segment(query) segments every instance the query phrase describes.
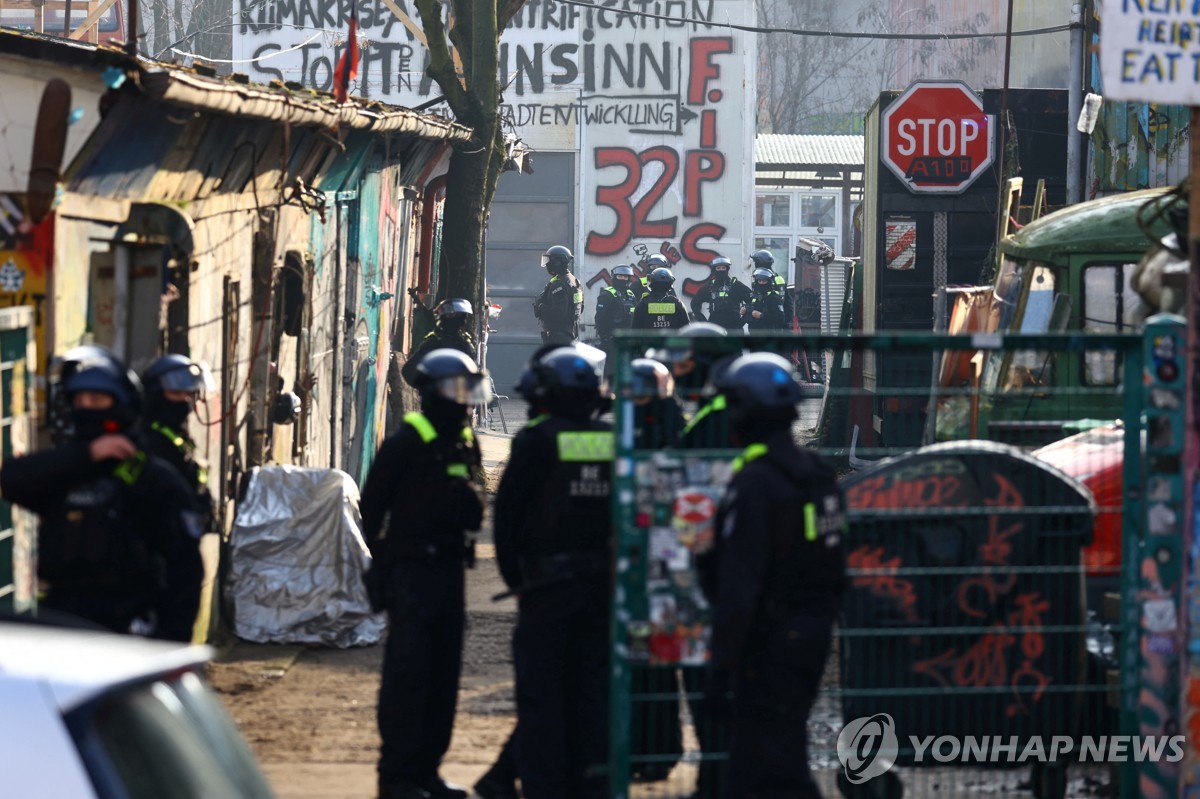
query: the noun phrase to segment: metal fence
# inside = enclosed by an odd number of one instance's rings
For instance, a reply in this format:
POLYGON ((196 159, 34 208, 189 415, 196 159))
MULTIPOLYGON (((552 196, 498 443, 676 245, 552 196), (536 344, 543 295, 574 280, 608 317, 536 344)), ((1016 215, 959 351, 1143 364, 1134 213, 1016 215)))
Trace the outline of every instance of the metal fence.
POLYGON ((1156 467, 1142 450, 1143 428, 1165 430, 1164 446, 1182 439, 1182 379, 1161 364, 1174 357, 1182 373, 1182 327, 1161 321, 1141 335, 946 336, 931 334, 834 336, 756 335, 690 340, 668 334, 619 337, 613 351, 617 461, 614 475, 617 581, 614 595, 611 700, 611 797, 721 796, 727 739, 703 701, 709 610, 697 579, 694 557, 712 543, 714 514, 736 453, 715 398, 698 375, 737 352, 767 350, 818 366, 793 435, 835 463, 851 510, 844 541, 849 583, 820 691, 807 723, 810 767, 825 796, 1090 796, 1138 796, 1138 785, 1166 781, 1168 765, 1141 757, 1114 764, 1080 746, 1105 736, 1170 733, 1169 720, 1147 723, 1147 696, 1170 702, 1171 687, 1147 665, 1143 569, 1147 536, 1142 488, 1156 467), (896 766, 874 780, 856 781, 839 756, 837 738, 886 713, 897 737, 896 766), (675 410, 631 396, 631 362, 649 350, 700 368, 677 379, 675 410), (1072 358, 1087 359, 1103 379, 1075 386, 1055 382, 1072 358), (1044 765, 1035 746, 1069 738, 1073 749, 1044 765), (1154 389, 1179 399, 1147 400, 1154 389))

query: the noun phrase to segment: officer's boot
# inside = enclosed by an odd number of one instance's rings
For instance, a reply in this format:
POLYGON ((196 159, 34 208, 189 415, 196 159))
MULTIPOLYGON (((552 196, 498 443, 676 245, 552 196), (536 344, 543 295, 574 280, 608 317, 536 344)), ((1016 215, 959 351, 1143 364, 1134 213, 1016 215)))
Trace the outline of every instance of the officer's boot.
POLYGON ((476 783, 474 787, 475 793, 483 799, 521 799, 516 787, 517 776, 513 759, 509 753, 507 746, 496 762, 476 783))

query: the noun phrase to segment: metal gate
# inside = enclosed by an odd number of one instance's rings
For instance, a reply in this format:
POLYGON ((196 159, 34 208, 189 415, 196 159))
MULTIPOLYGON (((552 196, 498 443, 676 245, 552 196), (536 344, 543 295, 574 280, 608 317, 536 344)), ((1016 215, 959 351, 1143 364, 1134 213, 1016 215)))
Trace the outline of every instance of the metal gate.
MULTIPOLYGON (((914 796, 1137 796, 1150 785, 1171 786, 1179 689, 1168 661, 1179 654, 1174 622, 1182 599, 1181 567, 1184 328, 1177 317, 1154 317, 1142 335, 976 335, 744 336, 705 340, 726 351, 833 352, 836 368, 825 378, 824 397, 803 401, 794 437, 835 462, 851 509, 844 539, 849 584, 818 696, 808 719, 808 758, 815 781, 825 796, 914 796), (1034 403, 1078 395, 1119 421, 1063 419, 1056 444, 1023 447, 988 440, 990 407, 1000 398, 1034 403), (1056 385, 1066 358, 1107 358, 1121 377, 1113 386, 1056 385), (884 397, 863 381, 862 366, 869 353, 879 362, 921 364, 908 381, 896 373, 884 397), (897 747, 866 759, 854 747, 867 734, 889 729, 897 747), (1110 752, 1112 736, 1136 736, 1149 750, 1110 752), (924 438, 927 447, 888 448, 881 442, 924 438), (879 408, 902 403, 921 412, 882 415, 879 408), (881 416, 913 429, 880 430, 881 416)), ((610 785, 613 798, 721 796, 727 735, 702 701, 710 609, 698 585, 693 558, 712 540, 714 514, 737 451, 726 437, 657 448, 631 392, 631 361, 651 348, 685 352, 693 343, 672 335, 618 337, 615 358, 617 457, 614 479, 616 570, 612 630, 610 785)), ((696 414, 711 397, 700 397, 683 409, 696 414)))
MULTIPOLYGON (((31 377, 35 373, 34 313, 31 307, 17 307, 0 310, 0 463, 14 454, 32 451, 34 443, 34 395, 31 377)), ((0 613, 30 613, 36 608, 36 532, 31 515, 0 498, 0 613)))

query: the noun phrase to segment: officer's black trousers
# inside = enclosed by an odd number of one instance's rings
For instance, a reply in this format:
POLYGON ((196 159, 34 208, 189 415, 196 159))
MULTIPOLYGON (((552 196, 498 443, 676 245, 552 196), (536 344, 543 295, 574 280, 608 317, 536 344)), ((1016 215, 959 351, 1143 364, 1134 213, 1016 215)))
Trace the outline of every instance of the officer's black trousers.
POLYGON ((762 649, 747 658, 736 684, 730 742, 730 757, 727 796, 731 799, 820 799, 821 795, 810 775, 807 751, 807 719, 818 690, 830 646, 831 619, 806 618, 779 625, 771 630, 762 649))
POLYGON ((463 566, 457 560, 399 561, 389 572, 387 604, 389 623, 377 712, 382 745, 378 769, 380 785, 426 780, 435 775, 451 740, 461 665, 465 616, 463 566))
POLYGON ((521 597, 514 646, 518 716, 516 762, 525 799, 600 799, 606 796, 608 655, 609 579, 605 576, 581 577, 539 589, 521 597))

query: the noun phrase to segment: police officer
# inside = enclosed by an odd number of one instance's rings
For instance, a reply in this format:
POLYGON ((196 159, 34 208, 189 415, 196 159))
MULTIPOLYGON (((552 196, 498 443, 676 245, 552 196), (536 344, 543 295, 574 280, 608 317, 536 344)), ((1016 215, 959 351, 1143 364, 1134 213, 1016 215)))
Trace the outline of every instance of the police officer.
POLYGON ((422 339, 409 355, 401 371, 401 376, 411 386, 416 386, 418 379, 417 366, 426 354, 436 349, 449 348, 459 350, 475 361, 476 356, 476 345, 471 330, 473 311, 470 301, 460 298, 450 298, 439 303, 435 310, 436 322, 433 330, 422 339))
POLYGON ((212 377, 208 369, 184 355, 168 354, 156 359, 143 371, 141 379, 146 399, 146 406, 142 421, 142 437, 148 451, 170 463, 187 483, 192 492, 200 530, 206 532, 214 531, 215 507, 209 487, 207 463, 196 457, 196 445, 187 429, 187 421, 201 395, 214 389, 212 377))
POLYGON ((730 274, 731 262, 726 256, 712 259, 711 266, 712 273, 709 281, 697 291, 690 304, 693 320, 701 322, 707 321, 720 325, 729 330, 741 331, 745 322, 742 316, 742 307, 750 301, 751 297, 750 289, 730 274), (703 312, 703 307, 706 302, 710 308, 707 318, 703 312))
POLYGON ((785 276, 777 273, 774 266, 775 262, 774 256, 767 250, 761 249, 752 253, 750 257, 750 270, 752 274, 756 268, 764 268, 769 270, 776 289, 784 301, 784 312, 782 328, 792 329, 795 316, 795 299, 793 290, 787 284, 785 276))
POLYGON ((399 429, 380 448, 361 494, 362 531, 374 558, 367 582, 373 605, 388 612, 389 623, 377 713, 382 742, 378 770, 380 799, 425 799, 429 797, 466 797, 466 790, 442 781, 437 769, 450 743, 456 706, 464 630, 464 565, 473 566, 473 542, 464 535, 480 528, 484 508, 477 488, 481 479, 481 454, 468 422, 471 406, 488 401, 488 378, 465 353, 447 348, 429 351, 417 366, 417 385, 421 398, 421 411, 406 414, 399 429), (383 530, 384 516, 391 513, 385 536, 383 530))
POLYGON ((557 245, 549 248, 542 256, 542 264, 551 276, 542 293, 534 301, 535 316, 540 321, 543 344, 568 344, 577 339, 579 322, 584 308, 584 295, 582 287, 578 280, 570 271, 574 256, 566 246, 557 245))
POLYGON ((688 314, 683 305, 673 292, 672 288, 675 278, 671 270, 664 267, 657 267, 649 275, 649 290, 641 299, 635 308, 631 325, 633 329, 665 329, 680 328, 689 323, 688 314))
POLYGON ((756 268, 753 274, 753 291, 750 303, 746 307, 745 317, 750 331, 777 330, 784 328, 784 295, 775 282, 775 276, 767 268, 756 268))
POLYGON ((645 450, 657 450, 674 445, 685 423, 682 411, 674 395, 674 379, 669 369, 662 363, 651 358, 636 358, 631 363, 632 375, 630 389, 634 407, 634 447, 645 450))
POLYGON ((707 699, 713 710, 727 706, 730 715, 729 796, 735 799, 769 797, 804 799, 821 796, 810 776, 807 759, 807 719, 819 685, 830 646, 831 629, 843 596, 845 564, 840 542, 844 524, 844 501, 833 469, 817 455, 797 446, 790 433, 801 391, 791 363, 774 353, 752 353, 736 358, 718 378, 718 386, 727 398, 734 441, 745 448, 733 464, 733 476, 717 511, 715 548, 700 561, 702 585, 713 609, 711 672, 707 699))
POLYGON ((634 270, 628 264, 620 264, 613 268, 611 275, 611 284, 600 290, 597 298, 595 318, 596 333, 601 348, 605 350, 611 362, 613 336, 616 330, 628 328, 631 326, 634 309, 646 290, 635 280, 634 270))
POLYGON ((665 346, 650 351, 649 356, 669 364, 675 379, 676 391, 695 410, 680 432, 676 445, 685 448, 718 448, 730 446, 724 396, 712 390, 711 380, 715 366, 721 359, 731 354, 733 345, 725 340, 728 336, 726 329, 712 322, 693 322, 678 330, 683 345, 676 345, 671 339, 665 346))
POLYGON ((182 478, 167 462, 137 447, 136 426, 141 401, 139 380, 114 354, 100 347, 88 346, 67 352, 54 367, 62 374, 61 395, 69 405, 70 438, 56 448, 6 460, 0 470, 0 489, 5 499, 39 513, 38 576, 44 594, 39 603, 44 608, 78 616, 115 631, 141 633, 168 640, 190 641, 197 612, 202 567, 191 495, 182 478))
POLYGON ((550 351, 532 367, 533 379, 526 382, 532 403, 544 411, 517 434, 495 500, 495 540, 497 561, 504 581, 518 596, 518 619, 513 642, 518 715, 516 756, 525 799, 591 799, 606 796, 608 619, 611 582, 611 467, 614 447, 611 427, 595 418, 604 396, 599 366, 572 347, 550 351))

